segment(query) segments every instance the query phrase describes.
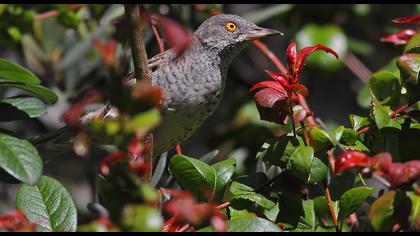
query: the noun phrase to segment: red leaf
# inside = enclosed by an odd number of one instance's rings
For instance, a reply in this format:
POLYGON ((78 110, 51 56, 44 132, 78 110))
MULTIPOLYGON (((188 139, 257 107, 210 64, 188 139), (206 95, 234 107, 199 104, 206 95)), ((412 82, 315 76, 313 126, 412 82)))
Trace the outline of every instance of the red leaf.
POLYGON ((271 88, 266 88, 257 92, 254 96, 255 101, 260 115, 260 119, 285 125, 288 114, 288 108, 287 101, 288 97, 286 92, 284 91, 281 93, 278 91, 271 88))
POLYGON ((121 159, 124 157, 124 153, 121 151, 117 151, 113 153, 104 158, 100 163, 100 170, 103 175, 108 175, 109 173, 109 168, 112 164, 121 159))
POLYGON ((385 36, 380 39, 381 42, 386 42, 393 43, 396 45, 403 45, 407 43, 407 41, 411 39, 418 31, 410 29, 403 29, 405 30, 401 30, 394 34, 390 34, 385 36))
POLYGON ((281 94, 287 94, 287 92, 284 87, 280 84, 274 81, 263 81, 258 83, 254 85, 253 85, 249 91, 252 91, 259 88, 271 88, 277 91, 281 94))
POLYGON ((307 57, 308 56, 312 53, 318 50, 322 50, 333 55, 338 59, 339 57, 337 53, 332 49, 323 45, 319 44, 310 47, 306 47, 302 49, 298 52, 296 61, 293 66, 292 83, 296 83, 299 79, 299 77, 303 69, 304 64, 307 57))
POLYGON ((293 70, 296 64, 297 58, 296 46, 297 44, 298 43, 294 42, 290 44, 287 49, 287 60, 289 73, 289 77, 290 76, 294 77, 293 70))
POLYGON ((309 95, 309 91, 306 86, 305 86, 301 84, 297 84, 293 86, 293 88, 296 93, 301 94, 301 95, 306 97, 307 96, 309 95))
POLYGON ((286 74, 281 73, 279 74, 275 72, 269 70, 265 70, 266 73, 276 81, 282 85, 286 90, 290 90, 291 87, 288 81, 288 75, 286 74))
POLYGON ((413 16, 400 18, 393 19, 392 22, 397 23, 405 23, 414 22, 419 23, 420 21, 420 15, 415 15, 417 16, 413 16))
POLYGON ((32 232, 36 229, 36 224, 31 223, 26 217, 24 213, 19 209, 16 210, 16 211, 6 215, 2 216, 0 216, 0 229, 3 229, 14 232, 32 232))
POLYGON ((227 230, 226 220, 222 214, 220 213, 214 216, 210 219, 211 224, 217 233, 218 232, 226 232, 227 230))
POLYGON ((305 109, 301 106, 299 105, 295 105, 293 108, 293 121, 296 123, 298 123, 304 120, 308 115, 308 114, 305 109))
POLYGON ((117 41, 112 38, 105 43, 104 43, 98 39, 94 39, 93 44, 95 48, 99 51, 103 58, 105 66, 110 67, 115 66, 116 64, 116 59, 115 54, 116 56, 117 41))
POLYGON ((358 151, 351 150, 351 151, 344 152, 340 154, 337 158, 335 162, 335 170, 336 174, 340 173, 349 168, 354 167, 366 167, 370 164, 368 155, 362 152, 358 151))
POLYGON ((190 43, 191 41, 191 37, 189 33, 186 29, 186 28, 171 19, 168 18, 160 15, 152 14, 151 16, 152 20, 155 20, 159 25, 162 29, 166 39, 170 47, 173 48, 176 52, 177 56, 179 56, 183 53, 190 43))
POLYGON ((84 110, 85 107, 89 104, 93 103, 102 99, 102 96, 98 90, 94 89, 89 89, 83 93, 63 115, 63 119, 64 121, 68 126, 77 127, 80 125, 80 119, 84 110))

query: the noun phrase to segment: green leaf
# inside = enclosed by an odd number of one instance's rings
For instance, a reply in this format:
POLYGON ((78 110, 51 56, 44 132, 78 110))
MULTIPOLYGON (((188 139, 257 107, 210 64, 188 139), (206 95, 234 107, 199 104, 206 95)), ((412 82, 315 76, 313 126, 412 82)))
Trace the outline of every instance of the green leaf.
POLYGON ((419 222, 420 216, 420 196, 413 192, 408 192, 407 194, 411 200, 411 211, 409 215, 409 220, 411 228, 412 228, 418 231, 420 230, 420 220, 419 222))
POLYGON ((408 41, 405 47, 403 52, 404 54, 411 53, 420 53, 420 33, 417 33, 408 41))
POLYGON ((257 154, 257 158, 263 158, 264 162, 265 162, 271 165, 277 165, 275 166, 285 167, 288 161, 292 155, 299 146, 304 145, 303 141, 300 137, 296 138, 292 136, 281 136, 283 137, 268 139, 263 145, 260 151, 261 152, 257 154))
POLYGON ((333 71, 337 69, 342 65, 342 61, 345 56, 348 49, 347 42, 347 38, 341 28, 335 25, 322 25, 308 24, 303 27, 296 35, 296 39, 300 48, 311 46, 317 44, 321 44, 331 48, 337 52, 339 56, 339 61, 333 55, 328 55, 324 52, 315 52, 309 56, 307 60, 308 64, 310 64, 318 66, 325 70, 333 71))
POLYGON ((368 216, 371 224, 376 231, 389 231, 395 223, 394 214, 394 203, 395 191, 389 191, 380 197, 375 200, 371 206, 368 216))
POLYGON ((317 153, 320 151, 329 149, 335 146, 335 142, 331 135, 326 131, 315 127, 310 130, 311 147, 312 146, 313 147, 315 152, 317 153))
POLYGON ((222 200, 225 190, 226 186, 230 181, 236 169, 236 159, 230 158, 228 159, 214 164, 211 166, 215 169, 217 178, 216 185, 216 191, 215 198, 218 202, 218 200, 222 200))
POLYGON ((399 97, 401 93, 401 89, 400 78, 392 72, 386 71, 380 71, 375 73, 374 73, 369 81, 369 85, 371 90, 374 95, 382 105, 397 105, 399 101, 399 97))
POLYGON ((149 206, 137 204, 135 205, 131 204, 124 207, 122 215, 121 223, 123 228, 127 231, 132 232, 159 232, 163 224, 163 219, 157 208, 154 208, 149 206))
POLYGON ((303 229, 315 229, 316 224, 315 219, 316 221, 315 215, 314 204, 313 200, 306 200, 301 202, 303 203, 304 216, 301 216, 298 224, 298 228, 303 229))
POLYGON ((30 222, 37 224, 37 231, 44 232, 72 232, 76 231, 77 223, 77 213, 76 208, 72 200, 70 195, 64 187, 56 180, 50 177, 45 176, 41 176, 35 186, 30 186, 24 183, 19 190, 16 197, 16 207, 22 210, 28 218, 30 222))
POLYGON ((385 107, 380 104, 379 101, 374 98, 373 99, 373 113, 375 121, 377 126, 380 131, 389 130, 394 130, 396 129, 401 130, 401 124, 400 124, 391 118, 390 119, 390 114, 392 113, 391 109, 389 107, 385 107))
POLYGON ((341 143, 348 145, 354 145, 358 138, 358 134, 355 130, 347 128, 345 128, 342 133, 341 137, 340 142, 341 143))
POLYGON ((356 187, 349 190, 348 190, 340 197, 339 204, 340 211, 339 212, 339 218, 343 220, 349 216, 359 208, 360 206, 366 199, 368 197, 374 192, 375 192, 375 189, 367 187, 356 187))
POLYGON ((308 179, 308 183, 313 184, 313 183, 317 183, 323 180, 327 176, 328 172, 328 166, 322 162, 319 158, 315 157, 314 157, 312 162, 311 169, 308 179))
POLYGON ((364 127, 368 126, 370 123, 369 119, 366 117, 362 117, 352 114, 350 114, 349 117, 350 122, 353 130, 357 131, 364 127))
MULTIPOLYGON (((317 217, 318 223, 324 225, 328 227, 334 227, 334 221, 332 220, 328 204, 328 202, 325 196, 320 196, 313 199, 315 213, 317 217), (325 219, 325 221, 321 223, 321 219, 325 219)), ((337 217, 339 210, 339 205, 338 201, 333 201, 332 203, 332 207, 334 211, 335 215, 335 217, 337 217)))
POLYGON ((169 162, 169 170, 172 174, 176 180, 179 185, 185 190, 191 191, 194 196, 200 201, 208 201, 212 199, 215 195, 216 191, 217 177, 216 170, 212 167, 205 163, 197 159, 191 158, 187 156, 181 155, 178 154, 172 157, 169 162), (211 193, 211 196, 205 196, 208 191, 211 193))
MULTIPOLYGON (((234 219, 227 221, 228 232, 281 232, 282 230, 272 222, 262 218, 256 217, 245 217, 241 218, 234 219)), ((196 232, 213 232, 213 228, 211 226, 199 230, 196 232)))
POLYGON ((12 82, 30 83, 35 84, 40 84, 41 82, 37 76, 32 73, 32 72, 21 66, 15 63, 8 60, 2 59, 0 57, 0 82, 4 81, 5 80, 12 82))
POLYGON ((10 121, 19 119, 32 118, 39 117, 46 114, 46 105, 40 100, 36 98, 32 97, 14 97, 10 98, 4 99, 0 101, 0 110, 2 111, 2 115, 0 115, 0 121, 10 121))
POLYGON ((41 85, 35 84, 12 83, 11 83, 7 81, 3 82, 0 78, 0 86, 6 86, 15 87, 32 93, 38 96, 48 102, 52 104, 56 102, 58 100, 58 96, 51 90, 41 85))
POLYGON ((19 139, 5 134, 0 133, 0 167, 5 170, 8 174, 25 183, 30 184, 35 184, 42 173, 42 161, 37 151, 28 141, 19 139))
POLYGON ((312 147, 308 146, 299 146, 301 147, 297 148, 290 158, 288 165, 288 172, 292 175, 305 182, 309 181, 312 166, 312 162, 314 157, 314 151, 312 147))
POLYGON ((126 132, 137 132, 142 133, 146 132, 150 129, 158 125, 161 120, 160 111, 156 108, 152 108, 152 109, 145 111, 135 115, 128 123, 126 127, 126 132))

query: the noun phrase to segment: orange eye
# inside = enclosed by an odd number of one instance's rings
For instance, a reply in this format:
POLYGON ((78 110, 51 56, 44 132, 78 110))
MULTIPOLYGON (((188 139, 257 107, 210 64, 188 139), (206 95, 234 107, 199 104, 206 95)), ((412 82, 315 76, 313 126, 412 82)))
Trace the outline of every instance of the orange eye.
POLYGON ((227 31, 228 30, 232 32, 236 30, 237 29, 237 25, 235 23, 229 22, 226 24, 227 31))

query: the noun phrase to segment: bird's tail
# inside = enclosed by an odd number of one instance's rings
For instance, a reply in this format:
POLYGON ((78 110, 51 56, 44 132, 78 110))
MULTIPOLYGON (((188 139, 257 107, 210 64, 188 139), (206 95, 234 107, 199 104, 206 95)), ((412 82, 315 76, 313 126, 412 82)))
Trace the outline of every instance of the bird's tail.
POLYGON ((72 151, 73 144, 73 140, 76 133, 75 129, 67 126, 51 132, 34 138, 29 140, 37 149, 41 157, 45 160, 50 159, 69 152, 72 151))

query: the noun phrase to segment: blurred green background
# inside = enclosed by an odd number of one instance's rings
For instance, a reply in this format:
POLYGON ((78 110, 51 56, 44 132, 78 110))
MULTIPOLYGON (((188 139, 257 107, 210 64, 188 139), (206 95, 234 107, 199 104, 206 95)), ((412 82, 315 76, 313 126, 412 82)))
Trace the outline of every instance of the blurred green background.
MULTIPOLYGON (((307 100, 315 116, 328 128, 335 128, 339 123, 349 127, 348 114, 367 115, 370 101, 365 85, 371 74, 385 67, 395 71, 394 57, 400 55, 402 47, 380 42, 381 37, 404 28, 414 28, 414 25, 397 25, 390 21, 395 18, 420 14, 420 5, 410 4, 399 5, 341 4, 300 5, 290 4, 201 4, 197 5, 165 4, 145 5, 146 10, 168 16, 183 25, 191 32, 207 18, 209 12, 216 11, 243 16, 261 26, 275 28, 286 35, 262 40, 284 63, 286 50, 289 43, 297 40, 299 48, 319 43, 324 44, 337 51, 340 57, 339 61, 324 53, 316 53, 310 56, 300 81, 311 90, 307 100)), ((113 37, 118 41, 117 56, 120 60, 120 74, 126 74, 132 69, 130 51, 126 36, 126 28, 121 22, 124 12, 123 5, 87 5, 68 12, 68 4, 24 5, 0 4, 0 57, 14 61, 26 67, 38 75, 46 86, 53 89, 59 96, 59 101, 48 109, 48 114, 38 119, 0 123, 0 128, 12 129, 19 137, 30 138, 64 126, 61 116, 80 92, 89 87, 102 86, 110 76, 102 62, 102 55, 93 43, 96 38, 104 42, 113 37), (58 15, 46 17, 41 13, 56 11, 58 15)), ((182 145, 183 152, 192 157, 199 157, 217 148, 219 152, 215 158, 220 160, 232 156, 238 160, 238 174, 256 169, 255 154, 267 137, 286 132, 290 129, 260 120, 251 95, 247 90, 256 82, 269 79, 264 69, 277 70, 270 62, 254 45, 250 45, 233 62, 230 68, 223 99, 218 109, 190 139, 182 145)), ((70 153, 45 164, 45 173, 59 179, 70 191, 80 211, 87 212, 86 204, 94 199, 92 181, 98 170, 97 162, 103 157, 104 153, 92 153, 90 158, 82 158, 70 153)), ((0 184, 0 214, 14 209, 15 185, 0 184)), ((149 26, 143 33, 149 58, 160 52, 149 26)), ((12 95, 17 91, 1 89, 0 98, 12 95)))

